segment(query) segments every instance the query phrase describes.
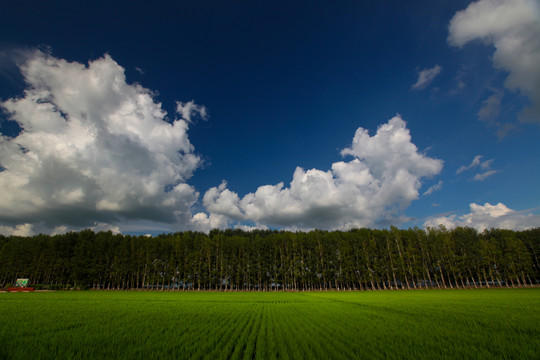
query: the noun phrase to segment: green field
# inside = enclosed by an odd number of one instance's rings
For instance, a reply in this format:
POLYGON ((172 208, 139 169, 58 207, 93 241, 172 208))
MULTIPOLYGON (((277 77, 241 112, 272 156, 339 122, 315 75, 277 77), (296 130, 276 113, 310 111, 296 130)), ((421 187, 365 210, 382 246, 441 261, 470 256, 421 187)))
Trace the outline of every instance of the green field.
POLYGON ((484 358, 540 359, 540 288, 529 289, 384 291, 366 292, 292 292, 268 293, 246 292, 233 293, 203 292, 92 292, 0 293, 0 359, 289 359, 352 359, 393 358, 397 359, 484 358))

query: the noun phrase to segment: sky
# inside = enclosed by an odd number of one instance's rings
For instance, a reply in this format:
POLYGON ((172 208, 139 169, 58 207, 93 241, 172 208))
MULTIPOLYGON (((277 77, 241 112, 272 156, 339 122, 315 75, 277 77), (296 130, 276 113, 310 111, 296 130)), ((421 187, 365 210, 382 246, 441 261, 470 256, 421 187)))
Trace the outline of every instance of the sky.
POLYGON ((0 235, 56 234, 88 228, 131 234, 153 234, 191 230, 206 232, 213 228, 302 230, 401 227, 472 226, 480 231, 493 227, 519 230, 540 227, 540 12, 539 0, 417 1, 239 1, 122 2, 22 1, 3 3, 0 22, 0 235))

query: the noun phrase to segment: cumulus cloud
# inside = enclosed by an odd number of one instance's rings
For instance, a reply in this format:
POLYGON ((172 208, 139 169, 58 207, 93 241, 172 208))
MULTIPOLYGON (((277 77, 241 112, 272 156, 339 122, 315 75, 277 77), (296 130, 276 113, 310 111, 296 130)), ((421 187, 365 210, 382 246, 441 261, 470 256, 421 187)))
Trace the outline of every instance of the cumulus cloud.
MULTIPOLYGON (((493 59, 494 67, 509 72, 505 84, 507 89, 519 91, 530 99, 531 106, 525 109, 521 115, 522 120, 540 124, 540 3, 536 0, 479 0, 469 5, 465 10, 457 12, 450 21, 448 41, 451 45, 461 47, 474 40, 481 40, 486 44, 492 44, 495 48, 493 59)), ((500 99, 497 94, 490 97, 484 104, 479 116, 489 115, 497 109, 500 99)))
MULTIPOLYGON (((4 136, 0 137, 0 186, 2 193, 0 200, 0 222, 10 224, 36 223, 60 231, 62 226, 74 227, 113 223, 120 219, 146 219, 158 221, 191 223, 190 207, 199 195, 186 181, 201 163, 187 135, 189 114, 181 111, 182 118, 169 122, 165 121, 166 113, 155 99, 151 91, 138 84, 127 84, 123 68, 107 55, 86 65, 60 59, 38 51, 31 53, 19 68, 28 86, 23 95, 0 103, 11 119, 17 122, 22 130, 16 137, 10 138, 4 136)), ((190 101, 191 109, 204 109, 190 101)))
POLYGON ((449 229, 460 226, 463 227, 472 227, 480 231, 487 229, 494 228, 517 230, 523 230, 533 228, 540 226, 540 215, 536 215, 528 211, 516 211, 509 208, 505 205, 501 203, 494 205, 486 202, 483 206, 475 203, 470 203, 470 212, 461 216, 453 215, 429 218, 424 224, 425 227, 437 227, 443 225, 449 229))
POLYGON ((249 232, 249 231, 260 230, 267 230, 269 229, 268 226, 264 225, 258 225, 254 226, 244 225, 239 224, 234 227, 236 229, 238 229, 249 232))
POLYGON ((11 236, 32 236, 36 234, 33 230, 33 225, 28 223, 24 223, 26 224, 19 224, 15 226, 12 226, 0 225, 0 235, 11 236))
MULTIPOLYGON (((95 232, 102 232, 110 231, 114 234, 121 234, 120 226, 106 223, 99 223, 95 222, 93 226, 77 227, 69 227, 65 225, 55 226, 51 232, 50 231, 51 235, 64 234, 70 232, 74 232, 81 231, 85 229, 91 230, 95 232)), ((46 232, 50 232, 45 228, 42 229, 45 231, 40 231, 41 233, 46 232)))
POLYGON ((412 89, 415 90, 420 90, 425 88, 434 80, 437 75, 439 75, 442 69, 439 65, 436 65, 432 68, 423 69, 423 70, 419 72, 418 78, 415 84, 412 85, 412 89))
POLYGON ((444 162, 422 155, 411 141, 411 136, 405 122, 397 116, 379 127, 375 135, 370 136, 366 129, 359 128, 356 132, 351 146, 341 151, 343 156, 352 156, 353 160, 336 162, 326 171, 316 169, 304 170, 298 166, 288 187, 282 182, 275 185, 265 185, 241 198, 238 194, 228 189, 224 181, 220 186, 209 189, 204 196, 203 204, 211 214, 224 216, 229 222, 250 221, 259 226, 274 226, 292 229, 346 229, 355 227, 383 226, 400 220, 400 212, 418 197, 422 178, 437 175, 441 170, 444 162))
POLYGON ((227 227, 228 223, 227 219, 224 215, 216 214, 211 214, 209 215, 200 211, 199 213, 195 214, 191 220, 192 228, 197 231, 208 232, 213 229, 222 229, 227 227))
POLYGON ((431 227, 432 228, 436 228, 440 226, 444 226, 445 228, 450 229, 451 229, 461 225, 456 224, 456 215, 452 215, 448 216, 445 216, 431 217, 426 220, 423 227, 427 228, 431 227))

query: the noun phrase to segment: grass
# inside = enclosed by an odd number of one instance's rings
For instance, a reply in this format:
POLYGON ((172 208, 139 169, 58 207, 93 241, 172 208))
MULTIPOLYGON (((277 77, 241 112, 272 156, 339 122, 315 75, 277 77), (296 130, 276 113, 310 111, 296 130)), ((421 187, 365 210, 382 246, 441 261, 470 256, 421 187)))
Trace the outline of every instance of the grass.
POLYGON ((152 292, 90 292, 10 293, 0 294, 0 359, 290 359, 455 359, 540 359, 540 288, 526 289, 387 291, 375 292, 238 293, 152 292))

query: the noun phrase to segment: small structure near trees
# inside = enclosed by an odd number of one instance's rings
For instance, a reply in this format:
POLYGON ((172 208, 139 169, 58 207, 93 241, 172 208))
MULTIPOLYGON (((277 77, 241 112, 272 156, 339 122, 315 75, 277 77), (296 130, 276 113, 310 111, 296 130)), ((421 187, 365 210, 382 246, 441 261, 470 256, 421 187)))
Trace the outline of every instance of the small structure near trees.
POLYGON ((34 291, 34 287, 29 287, 27 286, 29 281, 29 279, 17 279, 15 287, 10 287, 8 288, 8 292, 32 292, 34 291))

